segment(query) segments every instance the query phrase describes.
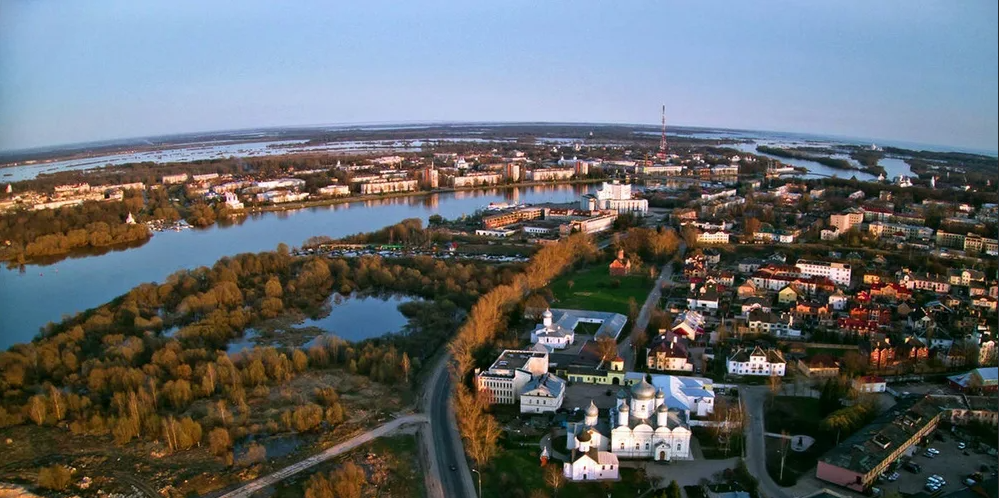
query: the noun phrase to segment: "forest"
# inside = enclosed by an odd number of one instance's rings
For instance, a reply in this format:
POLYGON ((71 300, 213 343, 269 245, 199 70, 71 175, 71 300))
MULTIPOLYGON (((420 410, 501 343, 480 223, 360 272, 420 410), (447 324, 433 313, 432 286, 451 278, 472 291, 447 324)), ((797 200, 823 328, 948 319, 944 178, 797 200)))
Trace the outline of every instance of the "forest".
POLYGON ((141 193, 130 191, 121 202, 106 202, 88 201, 81 205, 33 211, 15 211, 0 215, 0 259, 22 263, 31 258, 64 254, 81 249, 96 249, 148 240, 152 233, 142 224, 129 225, 124 222, 130 212, 139 217, 145 206, 141 193))
MULTIPOLYGON (((321 427, 335 427, 345 419, 340 394, 330 386, 292 398, 291 404, 262 418, 251 413, 251 402, 267 398, 271 387, 288 386, 295 378, 311 372, 351 372, 406 393, 426 361, 451 338, 469 309, 497 286, 507 286, 522 279, 523 265, 443 262, 429 257, 386 259, 377 256, 352 259, 292 256, 283 244, 275 251, 222 258, 212 266, 176 272, 160 283, 145 283, 104 305, 48 325, 34 342, 16 345, 0 355, 0 429, 24 424, 93 438, 94 444, 112 443, 159 442, 168 454, 203 446, 227 463, 234 464, 233 445, 249 431, 279 431, 308 432, 321 427), (318 315, 333 292, 348 294, 355 291, 404 293, 425 298, 400 307, 410 324, 400 333, 353 343, 330 336, 308 348, 258 347, 231 356, 224 351, 229 342, 241 336, 247 328, 290 312, 318 315)), ((412 228, 420 222, 407 219, 406 226, 412 228)))

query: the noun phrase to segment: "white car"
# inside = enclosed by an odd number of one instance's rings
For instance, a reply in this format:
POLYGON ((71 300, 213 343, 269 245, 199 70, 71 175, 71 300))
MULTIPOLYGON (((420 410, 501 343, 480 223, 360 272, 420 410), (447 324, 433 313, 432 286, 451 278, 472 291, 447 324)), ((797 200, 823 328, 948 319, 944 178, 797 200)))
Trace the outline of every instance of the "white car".
POLYGON ((888 482, 893 482, 897 480, 900 476, 898 472, 893 472, 892 474, 887 477, 888 482))
POLYGON ((940 451, 935 448, 931 448, 933 447, 926 449, 927 452, 932 453, 936 455, 940 455, 940 451))
POLYGON ((957 444, 957 448, 962 450, 966 448, 967 446, 965 442, 960 442, 957 444))

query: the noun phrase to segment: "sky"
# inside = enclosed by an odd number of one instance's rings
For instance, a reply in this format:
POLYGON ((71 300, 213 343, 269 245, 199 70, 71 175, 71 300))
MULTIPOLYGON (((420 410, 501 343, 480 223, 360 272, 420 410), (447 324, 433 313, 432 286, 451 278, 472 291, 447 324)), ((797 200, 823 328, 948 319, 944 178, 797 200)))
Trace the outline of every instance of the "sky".
POLYGON ((177 133, 298 125, 463 121, 659 123, 660 105, 666 104, 668 124, 797 132, 921 143, 991 151, 999 150, 999 14, 996 1, 851 0, 663 1, 606 2, 600 1, 407 2, 370 0, 362 2, 160 1, 0 0, 0 150, 177 133))

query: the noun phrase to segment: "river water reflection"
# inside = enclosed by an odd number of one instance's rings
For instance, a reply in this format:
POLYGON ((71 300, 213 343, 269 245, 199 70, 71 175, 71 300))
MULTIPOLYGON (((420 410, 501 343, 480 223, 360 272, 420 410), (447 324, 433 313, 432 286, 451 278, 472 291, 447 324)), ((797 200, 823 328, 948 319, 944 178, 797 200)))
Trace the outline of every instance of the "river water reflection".
POLYGON ((451 219, 472 213, 490 203, 557 203, 574 202, 582 194, 594 189, 595 185, 555 185, 548 186, 494 189, 358 202, 249 216, 241 223, 226 227, 215 226, 208 229, 158 233, 142 247, 95 256, 68 259, 46 266, 28 265, 24 271, 0 269, 0 350, 16 343, 29 341, 46 323, 107 302, 143 282, 162 281, 170 274, 178 270, 210 265, 223 256, 274 249, 281 242, 295 246, 312 236, 325 235, 336 237, 374 230, 410 218, 428 219, 433 213, 451 219))

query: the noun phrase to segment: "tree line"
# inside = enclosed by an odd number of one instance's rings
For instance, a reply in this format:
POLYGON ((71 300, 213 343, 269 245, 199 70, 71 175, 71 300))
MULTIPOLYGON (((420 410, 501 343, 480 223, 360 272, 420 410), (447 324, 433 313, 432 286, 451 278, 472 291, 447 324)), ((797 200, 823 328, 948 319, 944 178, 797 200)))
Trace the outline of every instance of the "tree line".
POLYGON ((452 361, 449 365, 450 373, 455 381, 456 393, 452 400, 458 422, 458 429, 465 443, 466 452, 481 468, 497 454, 501 426, 489 410, 489 392, 478 390, 470 376, 476 362, 477 352, 490 349, 492 343, 506 330, 509 317, 526 295, 543 287, 573 264, 582 259, 595 257, 596 249, 588 235, 577 233, 555 244, 546 246, 534 255, 523 272, 511 281, 495 287, 480 298, 472 308, 466 320, 448 346, 452 361))

